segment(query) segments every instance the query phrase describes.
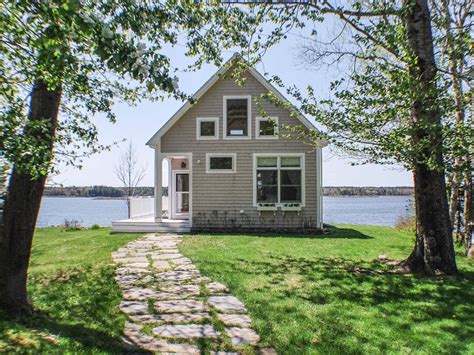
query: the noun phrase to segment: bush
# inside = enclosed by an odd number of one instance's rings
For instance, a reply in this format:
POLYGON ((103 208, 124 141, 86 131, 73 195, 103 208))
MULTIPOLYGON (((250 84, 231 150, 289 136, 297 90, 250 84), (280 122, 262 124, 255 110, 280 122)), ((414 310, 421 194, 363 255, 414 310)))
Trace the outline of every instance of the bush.
POLYGON ((406 216, 404 217, 400 216, 400 218, 399 216, 395 225, 395 229, 406 232, 410 232, 412 233, 416 232, 416 217, 414 216, 406 216))
POLYGON ((97 224, 94 224, 90 226, 90 229, 93 230, 97 230, 101 228, 101 226, 97 224))
POLYGON ((72 219, 71 220, 65 219, 64 223, 64 227, 66 231, 76 231, 84 228, 82 226, 81 224, 78 220, 72 219))

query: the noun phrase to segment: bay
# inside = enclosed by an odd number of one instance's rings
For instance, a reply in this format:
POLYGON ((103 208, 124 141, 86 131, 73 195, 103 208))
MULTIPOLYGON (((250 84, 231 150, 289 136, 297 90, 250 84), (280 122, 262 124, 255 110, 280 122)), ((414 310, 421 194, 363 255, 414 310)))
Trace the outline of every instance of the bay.
MULTIPOLYGON (((323 207, 324 223, 331 224, 360 224, 371 225, 394 226, 398 218, 412 213, 413 198, 409 196, 349 197, 324 196, 323 201, 323 207)), ((127 208, 124 200, 114 199, 102 199, 69 197, 43 197, 37 227, 63 225, 66 220, 76 220, 86 227, 96 224, 103 226, 110 226, 112 221, 123 219, 127 218, 127 208)))

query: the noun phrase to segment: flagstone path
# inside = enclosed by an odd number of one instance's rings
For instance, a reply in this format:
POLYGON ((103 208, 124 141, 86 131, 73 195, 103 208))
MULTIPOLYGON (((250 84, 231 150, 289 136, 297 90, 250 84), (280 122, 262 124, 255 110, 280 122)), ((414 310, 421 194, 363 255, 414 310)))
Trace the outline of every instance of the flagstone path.
POLYGON ((149 234, 130 243, 111 254, 116 265, 116 280, 122 289, 123 299, 120 304, 120 308, 127 316, 124 333, 124 341, 130 346, 153 352, 176 353, 186 354, 208 352, 216 354, 237 354, 244 349, 246 353, 253 350, 257 354, 277 354, 273 349, 259 347, 260 338, 252 328, 252 323, 244 305, 239 299, 229 294, 226 286, 201 275, 190 259, 183 256, 176 247, 182 240, 181 235, 169 234, 149 234))

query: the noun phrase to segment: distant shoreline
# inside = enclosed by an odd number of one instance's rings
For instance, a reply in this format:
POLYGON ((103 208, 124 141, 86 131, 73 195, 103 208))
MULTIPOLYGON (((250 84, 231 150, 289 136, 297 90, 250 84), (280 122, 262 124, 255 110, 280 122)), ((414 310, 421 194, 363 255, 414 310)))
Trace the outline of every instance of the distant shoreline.
MULTIPOLYGON (((323 196, 336 197, 366 197, 389 196, 413 196, 414 192, 413 187, 407 186, 397 186, 383 187, 367 186, 363 187, 357 186, 325 186, 323 189, 323 196)), ((44 197, 74 197, 113 200, 120 200, 125 198, 124 188, 119 187, 101 186, 72 186, 68 187, 46 187, 44 197)), ((137 187, 136 196, 154 196, 154 187, 137 187)), ((163 186, 163 195, 168 196, 168 188, 163 186)))

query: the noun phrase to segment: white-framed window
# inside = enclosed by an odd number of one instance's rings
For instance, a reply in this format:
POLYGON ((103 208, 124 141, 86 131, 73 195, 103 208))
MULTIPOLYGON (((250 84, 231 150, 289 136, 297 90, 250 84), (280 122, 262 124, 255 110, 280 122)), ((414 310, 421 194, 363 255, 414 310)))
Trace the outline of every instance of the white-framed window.
POLYGON ((251 95, 245 95, 243 96, 223 96, 223 139, 251 139, 251 95))
POLYGON ((254 172, 253 181, 253 187, 254 207, 264 206, 297 207, 304 207, 305 203, 305 158, 304 153, 297 153, 263 154, 255 153, 254 160, 253 168, 254 172))
POLYGON ((219 138, 219 117, 196 117, 196 139, 201 140, 215 140, 219 138))
POLYGON ((206 153, 206 173, 236 173, 236 153, 206 153))
POLYGON ((278 117, 274 116, 272 117, 256 117, 256 122, 255 129, 256 127, 255 137, 258 139, 278 139, 278 117))

